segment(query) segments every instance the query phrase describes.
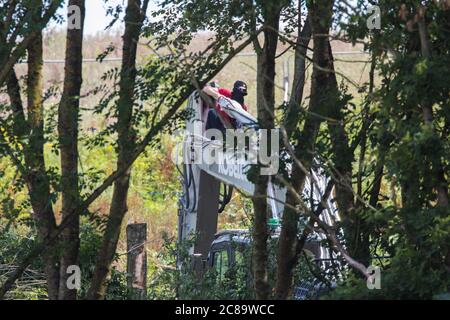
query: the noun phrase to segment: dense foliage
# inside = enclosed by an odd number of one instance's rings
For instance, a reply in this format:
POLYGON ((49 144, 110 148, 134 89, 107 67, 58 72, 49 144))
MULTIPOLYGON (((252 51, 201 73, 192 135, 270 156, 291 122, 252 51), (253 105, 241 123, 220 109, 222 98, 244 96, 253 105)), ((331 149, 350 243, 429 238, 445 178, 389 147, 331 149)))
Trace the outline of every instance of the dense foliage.
MULTIPOLYGON (((136 47, 141 40, 138 63, 132 53, 120 67, 104 67, 106 58, 118 54, 122 39, 95 52, 99 69, 89 70, 85 90, 76 99, 82 106, 73 119, 77 128, 76 191, 75 211, 80 225, 75 237, 79 244, 76 254, 82 273, 82 287, 75 293, 77 298, 127 299, 126 247, 123 221, 149 223, 147 299, 217 299, 292 298, 301 282, 320 283, 333 290, 320 297, 326 299, 449 299, 450 285, 450 138, 450 5, 448 1, 380 0, 337 1, 325 0, 289 1, 247 1, 165 0, 134 29, 135 39, 123 38, 136 47), (264 128, 274 125, 288 129, 277 183, 292 187, 279 238, 271 239, 255 228, 267 212, 257 212, 251 201, 238 193, 219 219, 222 228, 245 228, 257 235, 242 252, 236 263, 227 270, 208 269, 202 277, 190 268, 192 261, 188 254, 189 243, 178 245, 176 237, 177 202, 181 194, 177 169, 170 159, 175 142, 169 137, 189 116, 181 108, 191 92, 218 75, 228 83, 246 75, 243 65, 252 72, 250 111, 257 115, 264 128), (331 226, 318 224, 322 204, 305 195, 293 200, 296 189, 301 191, 311 168, 328 177, 333 186, 331 196, 341 219, 331 226), (292 69, 291 79, 302 79, 299 100, 282 101, 283 90, 267 78, 287 67, 292 69), (300 242, 313 239, 320 232, 323 236, 322 247, 334 252, 332 261, 320 267, 298 248, 300 242), (355 44, 369 59, 342 61, 334 51, 336 43, 355 44), (368 290, 366 268, 373 265, 381 269, 381 289, 368 290), (380 29, 368 29, 372 4, 380 9, 380 29), (246 47, 256 54, 250 62, 233 56, 246 47), (122 197, 109 188, 126 176, 122 197), (96 275, 99 279, 97 292, 88 292, 96 275), (288 270, 284 284, 279 282, 281 268, 288 270), (261 109, 272 101, 270 118, 261 109), (309 168, 298 174, 297 160, 309 168), (255 261, 262 261, 261 268, 255 272, 255 261), (298 40, 300 34, 306 34, 306 43, 298 40), (108 259, 97 261, 102 252, 108 259), (254 283, 268 275, 258 287, 254 283), (119 211, 116 217, 111 214, 117 207, 119 211), (288 64, 292 55, 296 65, 288 64), (99 277, 99 270, 109 270, 99 277), (114 237, 115 247, 108 245, 114 237), (312 31, 304 28, 310 22, 312 31)), ((42 41, 42 33, 49 20, 63 21, 50 1, 29 1, 8 7, 7 1, 0 1, 0 62, 11 70, 0 73, 0 285, 5 285, 24 260, 27 264, 8 289, 5 298, 28 299, 51 298, 47 287, 50 259, 58 261, 65 248, 58 227, 62 222, 64 192, 61 153, 60 118, 62 85, 54 75, 43 85, 42 58, 32 47, 42 41), (36 2, 42 6, 24 14, 36 2), (27 71, 18 63, 27 58, 27 71), (50 237, 55 243, 45 243, 50 237)), ((124 12, 134 12, 120 4, 108 10, 115 24, 119 23, 124 12)), ((51 32, 43 38, 47 52, 63 37, 51 32)), ((141 6, 149 3, 133 0, 141 6)))

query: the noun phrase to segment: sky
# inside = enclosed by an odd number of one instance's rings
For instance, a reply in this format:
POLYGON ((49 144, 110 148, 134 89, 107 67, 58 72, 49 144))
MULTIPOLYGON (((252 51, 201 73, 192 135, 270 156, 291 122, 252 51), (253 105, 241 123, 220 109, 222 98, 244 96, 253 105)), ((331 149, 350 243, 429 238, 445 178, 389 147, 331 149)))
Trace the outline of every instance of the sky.
MULTIPOLYGON (((125 5, 127 0, 108 0, 108 4, 106 6, 104 0, 86 0, 86 6, 85 29, 85 34, 90 35, 94 34, 105 29, 105 28, 109 23, 112 19, 112 17, 106 15, 106 11, 107 7, 111 6, 115 6, 119 4, 125 5)), ((65 5, 57 12, 65 17, 66 17, 67 13, 67 6, 65 5)), ((149 11, 156 7, 157 0, 151 0, 150 2, 149 11)))
MULTIPOLYGON (((98 32, 103 31, 112 19, 112 17, 106 15, 106 9, 109 5, 113 7, 119 4, 125 5, 128 0, 108 0, 108 4, 105 6, 105 0, 86 0, 86 5, 85 32, 86 35, 92 35, 98 32)), ((148 11, 151 11, 155 9, 159 0, 150 0, 148 11)), ((65 5, 59 10, 59 14, 62 14, 65 18, 67 15, 67 6, 65 5)), ((353 5, 356 3, 356 0, 350 0, 347 2, 353 5)))
MULTIPOLYGON (((108 25, 111 20, 111 16, 106 16, 106 6, 103 0, 87 0, 86 3, 85 31, 86 34, 94 34, 99 31, 101 31, 108 25)), ((110 0, 111 5, 116 5, 123 2, 125 0, 110 0)))

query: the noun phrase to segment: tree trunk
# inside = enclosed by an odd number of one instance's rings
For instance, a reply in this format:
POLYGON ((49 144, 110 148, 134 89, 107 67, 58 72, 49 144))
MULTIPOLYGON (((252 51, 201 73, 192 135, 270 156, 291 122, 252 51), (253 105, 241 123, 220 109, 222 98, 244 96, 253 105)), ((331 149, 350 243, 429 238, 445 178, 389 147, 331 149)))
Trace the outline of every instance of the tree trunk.
POLYGON ((298 117, 301 111, 301 105, 303 98, 303 93, 305 84, 306 64, 306 58, 309 42, 310 44, 312 30, 310 24, 310 17, 308 16, 303 27, 301 23, 301 8, 302 2, 300 0, 299 2, 298 32, 295 50, 295 57, 294 76, 290 100, 288 106, 287 112, 285 116, 285 124, 284 124, 288 137, 291 137, 297 126, 299 118, 298 117))
POLYGON ((70 221, 61 235, 62 253, 60 264, 60 275, 59 300, 75 300, 77 292, 76 289, 71 290, 67 288, 67 281, 68 277, 67 268, 72 265, 78 265, 79 243, 79 215, 75 214, 69 215, 75 211, 79 204, 78 159, 78 132, 79 100, 82 82, 82 52, 83 30, 85 11, 85 0, 70 0, 68 4, 70 6, 74 5, 81 9, 81 29, 68 29, 66 43, 64 88, 63 93, 59 107, 58 129, 61 155, 61 189, 62 203, 61 218, 64 219, 70 215, 70 221))
MULTIPOLYGON (((125 32, 123 38, 123 54, 122 61, 121 78, 119 86, 118 117, 118 141, 119 153, 118 157, 117 168, 126 167, 133 154, 135 146, 135 137, 132 127, 132 121, 134 98, 134 88, 136 77, 136 59, 137 45, 143 21, 149 0, 145 0, 141 9, 141 0, 128 0, 125 18, 125 32)), ((126 173, 117 179, 115 183, 111 204, 109 218, 101 248, 97 260, 91 285, 88 294, 88 299, 103 299, 107 288, 107 277, 110 271, 111 264, 113 261, 120 233, 122 221, 127 211, 127 197, 129 185, 131 169, 129 168, 126 173)))
MULTIPOLYGON (((275 84, 275 59, 278 42, 278 34, 281 4, 267 4, 263 11, 264 20, 264 46, 261 48, 255 48, 258 54, 257 59, 257 115, 260 128, 269 130, 274 128, 275 94, 274 86, 275 84)), ((258 176, 255 182, 255 193, 253 198, 254 212, 254 219, 253 240, 254 244, 253 257, 253 268, 256 297, 258 299, 268 299, 270 294, 267 265, 268 257, 267 247, 268 231, 268 213, 267 198, 268 176, 263 175, 258 171, 258 176)), ((267 143, 270 145, 270 134, 268 134, 269 139, 267 143)))
MULTIPOLYGON (((336 93, 330 85, 330 79, 333 75, 329 71, 331 59, 328 48, 328 37, 332 14, 333 0, 327 1, 311 1, 308 6, 314 42, 313 69, 309 110, 301 135, 295 149, 295 155, 302 163, 306 170, 310 170, 313 159, 316 140, 323 117, 336 100, 336 93)), ((292 289, 293 270, 297 262, 297 251, 302 249, 297 246, 298 220, 298 213, 292 209, 298 206, 297 197, 289 191, 286 197, 286 204, 284 212, 277 256, 278 262, 276 293, 278 299, 287 299, 292 289)), ((291 183, 296 192, 301 194, 306 176, 302 169, 294 165, 292 170, 291 183)))
MULTIPOLYGON (((51 201, 49 180, 46 172, 44 156, 44 116, 42 96, 43 92, 43 77, 42 73, 43 63, 43 53, 42 34, 40 33, 31 43, 28 48, 28 76, 27 80, 28 114, 28 119, 30 131, 29 143, 25 153, 25 161, 29 171, 29 175, 26 179, 35 220, 37 224, 39 238, 42 242, 52 231, 56 229, 56 224, 51 201)), ((59 276, 58 259, 54 252, 48 249, 45 255, 45 269, 47 280, 49 298, 53 300, 58 298, 59 276)))
MULTIPOLYGON (((432 157, 433 161, 433 170, 432 170, 436 184, 437 194, 437 202, 438 206, 445 207, 449 207, 448 183, 445 174, 444 168, 440 157, 432 157)), ((426 26, 424 7, 419 8, 418 21, 418 26, 420 38, 422 56, 428 60, 431 58, 431 48, 427 24, 426 26)), ((432 103, 425 101, 422 104, 423 116, 425 124, 431 128, 436 135, 433 125, 434 120, 432 103)), ((438 149, 442 149, 441 145, 438 149)))
MULTIPOLYGON (((21 142, 24 151, 25 165, 27 172, 23 173, 27 186, 31 204, 33 211, 33 217, 37 227, 39 240, 42 241, 56 228, 56 223, 50 198, 50 188, 48 179, 45 168, 44 155, 43 118, 42 93, 43 89, 42 82, 42 37, 39 35, 28 49, 28 77, 27 82, 28 122, 25 116, 24 109, 20 93, 20 85, 14 70, 11 70, 7 83, 7 92, 9 96, 13 113, 13 133, 21 142), (28 144, 24 139, 29 138, 28 144)), ((47 289, 49 298, 53 300, 57 299, 58 295, 59 271, 57 257, 48 250, 44 256, 45 260, 45 270, 47 281, 47 289)))
POLYGON ((23 141, 29 132, 27 121, 26 122, 24 111, 21 95, 20 85, 15 72, 13 68, 8 79, 7 84, 7 92, 10 99, 13 115, 13 131, 15 135, 19 141, 23 141))
MULTIPOLYGON (((355 209, 355 202, 352 183, 352 164, 354 160, 354 155, 349 144, 349 139, 345 129, 341 103, 335 103, 330 110, 329 114, 328 129, 330 133, 333 156, 333 171, 336 181, 335 186, 337 209, 343 221, 345 238, 349 253, 353 257, 358 261, 361 261, 364 265, 368 265, 370 260, 369 241, 367 230, 364 226, 364 222, 355 209)), ((334 66, 331 45, 328 44, 331 61, 330 69, 333 71, 330 81, 330 85, 336 93, 338 90, 336 76, 334 72, 334 66)))
POLYGON ((268 217, 267 194, 268 177, 259 175, 255 184, 255 192, 253 200, 254 211, 253 234, 253 255, 252 259, 253 263, 254 287, 255 287, 256 299, 265 300, 269 298, 270 290, 268 282, 268 271, 267 267, 268 255, 267 249, 268 229, 268 217))

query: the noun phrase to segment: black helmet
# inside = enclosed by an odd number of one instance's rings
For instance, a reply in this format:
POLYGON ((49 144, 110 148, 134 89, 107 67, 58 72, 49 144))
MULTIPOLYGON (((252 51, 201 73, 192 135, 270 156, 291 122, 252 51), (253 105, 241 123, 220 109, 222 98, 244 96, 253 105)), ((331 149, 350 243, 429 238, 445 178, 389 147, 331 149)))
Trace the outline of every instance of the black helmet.
POLYGON ((245 96, 248 94, 247 91, 247 84, 244 82, 240 80, 239 80, 234 83, 233 92, 238 93, 240 93, 240 95, 245 96))

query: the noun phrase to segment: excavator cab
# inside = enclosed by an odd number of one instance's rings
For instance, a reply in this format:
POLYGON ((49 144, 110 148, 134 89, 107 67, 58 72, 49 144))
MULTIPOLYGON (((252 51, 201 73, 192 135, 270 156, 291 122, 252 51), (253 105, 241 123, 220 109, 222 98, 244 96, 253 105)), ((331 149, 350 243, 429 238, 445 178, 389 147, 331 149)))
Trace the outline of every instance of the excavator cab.
MULTIPOLYGON (((216 271, 218 282, 224 281, 228 271, 232 269, 245 260, 245 250, 251 250, 251 236, 249 230, 241 230, 225 230, 217 233, 213 242, 212 242, 207 262, 208 267, 216 271)), ((330 286, 319 279, 314 278, 312 279, 304 279, 294 285, 293 292, 293 298, 296 300, 318 300, 320 297, 329 292, 330 286)), ((326 263, 322 257, 321 249, 322 247, 319 241, 310 239, 305 244, 303 250, 306 255, 311 259, 312 263, 321 264, 326 263)), ((279 237, 279 233, 275 229, 271 234, 269 241, 274 241, 279 237)), ((251 279, 251 274, 247 274, 247 279, 251 279)), ((331 283, 331 287, 335 287, 335 283, 331 283)), ((250 280, 248 285, 251 285, 250 280)))

